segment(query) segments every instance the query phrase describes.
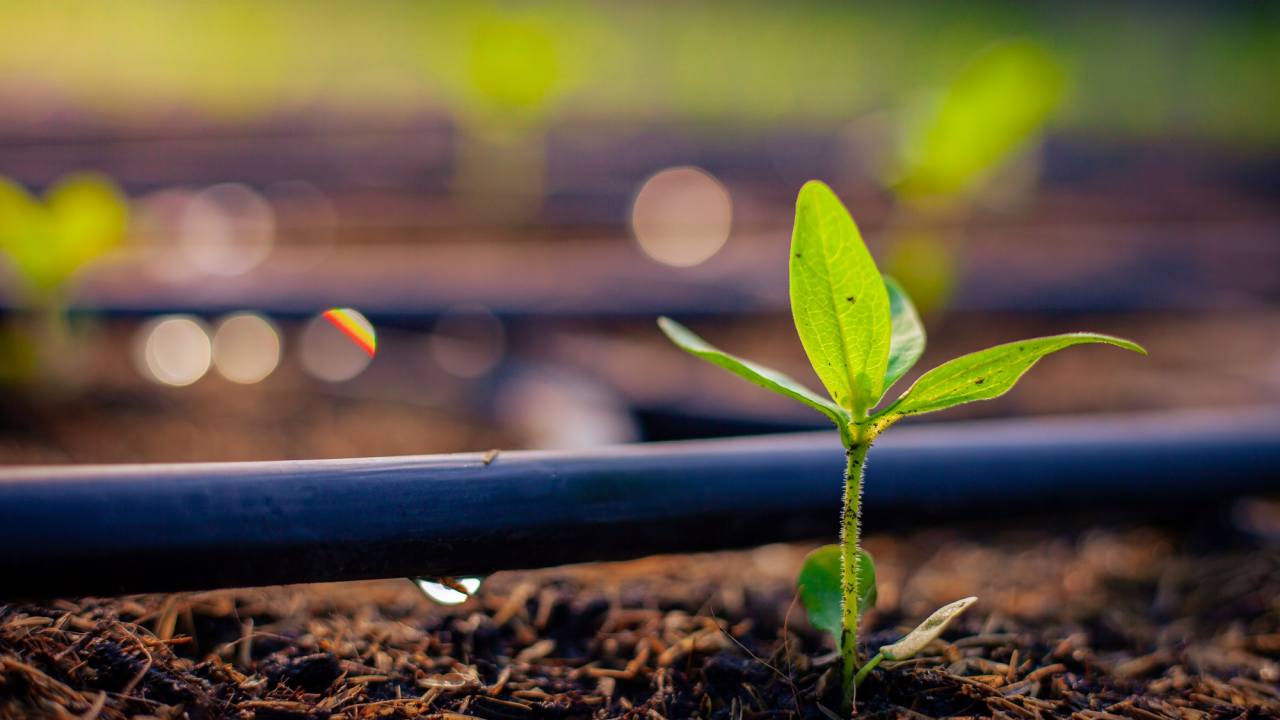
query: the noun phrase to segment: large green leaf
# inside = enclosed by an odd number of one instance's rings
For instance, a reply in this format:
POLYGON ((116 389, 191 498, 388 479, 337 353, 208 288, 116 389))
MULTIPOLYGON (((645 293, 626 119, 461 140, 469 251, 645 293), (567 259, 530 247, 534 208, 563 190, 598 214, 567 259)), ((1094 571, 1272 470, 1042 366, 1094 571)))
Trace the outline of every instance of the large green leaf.
POLYGON ((882 396, 891 336, 889 301, 883 280, 850 215, 832 191, 820 181, 806 183, 798 197, 790 260, 790 293, 793 316, 800 337, 812 365, 836 404, 860 415, 882 396))
POLYGON ((1124 339, 1098 334, 1078 333, 1031 339, 997 346, 957 358, 926 373, 894 403, 876 416, 890 422, 904 416, 934 411, 971 401, 995 398, 1011 389, 1018 379, 1042 357, 1072 345, 1087 343, 1107 343, 1145 354, 1145 350, 1136 344, 1124 339))
POLYGON ((890 277, 884 277, 888 295, 891 315, 892 331, 887 368, 885 373, 884 390, 886 391, 910 369, 918 360, 925 348, 926 341, 924 327, 908 294, 896 280, 890 277))
MULTIPOLYGON (((838 647, 840 641, 843 621, 841 551, 839 545, 828 545, 815 550, 806 557, 798 578, 801 599, 806 608, 810 622, 813 626, 832 635, 838 647)), ((860 548, 858 554, 857 587, 858 617, 862 616, 876 601, 876 588, 874 563, 870 555, 860 548)))
POLYGON ((849 421, 848 413, 830 400, 819 395, 785 374, 750 361, 742 359, 719 350, 677 322, 666 317, 660 317, 658 324, 667 337, 678 346, 694 355, 727 369, 749 381, 806 404, 824 413, 842 429, 849 421))

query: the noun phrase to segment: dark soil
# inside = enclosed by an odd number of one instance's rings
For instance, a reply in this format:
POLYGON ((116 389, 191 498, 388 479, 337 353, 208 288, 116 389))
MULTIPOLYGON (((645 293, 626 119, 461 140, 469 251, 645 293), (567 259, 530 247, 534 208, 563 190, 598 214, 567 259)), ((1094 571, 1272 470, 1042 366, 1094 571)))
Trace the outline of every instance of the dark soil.
MULTIPOLYGON (((56 600, 0 606, 0 716, 7 718, 391 718, 424 716, 444 720, 585 720, 589 718, 748 720, 839 718, 835 665, 827 640, 808 626, 792 582, 807 547, 787 545, 745 552, 675 557, 494 575, 473 599, 453 608, 431 604, 406 580, 109 599, 56 600)), ((896 639, 910 625, 944 602, 973 594, 982 600, 918 659, 877 670, 859 692, 856 712, 862 717, 957 717, 1210 720, 1280 716, 1280 553, 1264 549, 1234 554, 1192 555, 1180 551, 1174 536, 1149 530, 1061 536, 1010 536, 979 544, 952 533, 926 532, 909 538, 871 537, 866 544, 878 558, 881 597, 862 634, 871 648, 896 639)))

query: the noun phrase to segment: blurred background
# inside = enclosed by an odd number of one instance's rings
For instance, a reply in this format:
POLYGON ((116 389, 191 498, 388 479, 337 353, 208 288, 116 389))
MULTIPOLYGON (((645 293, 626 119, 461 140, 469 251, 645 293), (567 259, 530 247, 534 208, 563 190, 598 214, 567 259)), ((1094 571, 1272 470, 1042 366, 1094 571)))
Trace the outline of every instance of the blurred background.
POLYGON ((786 257, 796 191, 810 178, 828 182, 850 207, 882 269, 898 277, 918 301, 931 335, 919 372, 957 355, 1034 334, 1087 330, 1124 335, 1148 347, 1149 359, 1094 346, 1048 358, 1009 396, 925 419, 1256 405, 1280 402, 1280 3, 951 3, 575 2, 461 3, 239 2, 6 2, 0 13, 0 463, 236 460, 349 457, 515 448, 573 448, 620 442, 723 436, 824 427, 824 418, 679 352, 658 333, 655 317, 670 314, 726 350, 777 367, 818 388, 789 319, 786 257))

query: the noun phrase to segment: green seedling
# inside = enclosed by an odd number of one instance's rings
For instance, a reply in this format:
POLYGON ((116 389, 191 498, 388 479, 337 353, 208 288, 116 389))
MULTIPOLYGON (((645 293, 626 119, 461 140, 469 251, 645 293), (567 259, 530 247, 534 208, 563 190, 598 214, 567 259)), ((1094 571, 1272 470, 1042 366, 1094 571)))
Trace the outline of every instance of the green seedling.
POLYGON ((991 169, 1001 164, 1029 141, 1061 101, 1067 82, 1063 71, 1046 50, 1035 42, 1023 41, 998 45, 975 57, 948 88, 934 114, 908 134, 904 143, 901 176, 892 186, 898 196, 911 202, 940 197, 957 198, 973 192, 991 169))
POLYGON ((780 372, 722 352, 668 317, 659 319, 660 327, 675 344, 752 382, 799 401, 825 414, 837 426, 848 457, 840 545, 820 548, 808 557, 799 577, 801 596, 814 626, 832 633, 841 656, 844 703, 850 703, 855 688, 881 660, 907 660, 934 638, 975 599, 966 598, 941 609, 897 643, 883 647, 868 663, 860 663, 856 643, 859 618, 876 600, 873 559, 859 547, 860 499, 865 458, 873 440, 899 419, 1005 394, 1041 357, 1071 345, 1104 342, 1145 354, 1143 349, 1130 341, 1104 335, 1080 333, 1038 338, 1001 345, 957 358, 924 374, 897 398, 876 412, 887 391, 917 362, 925 347, 925 332, 911 300, 894 280, 882 277, 849 213, 828 186, 812 180, 799 193, 790 257, 790 298, 795 325, 806 354, 830 397, 824 397, 780 372))
POLYGON ((956 283, 962 238, 949 229, 963 222, 976 200, 999 201, 1019 184, 1034 182, 1035 164, 1022 163, 1021 172, 1005 173, 1004 182, 996 182, 996 171, 1032 147, 1040 128, 1060 103, 1066 87, 1066 74, 1048 51, 1035 42, 1021 41, 995 45, 970 61, 927 114, 922 114, 905 130, 899 159, 887 183, 899 203, 886 265, 910 291, 922 311, 942 310, 956 283))
POLYGON ((57 377, 69 372, 67 305, 71 301, 76 274, 84 267, 120 245, 125 231, 128 213, 127 199, 108 177, 89 173, 78 173, 63 177, 39 199, 18 184, 0 176, 0 248, 20 278, 16 297, 12 297, 23 321, 0 330, 0 380, 25 380, 38 370, 57 377))
POLYGON ((40 199, 33 197, 22 186, 0 177, 0 248, 7 252, 29 283, 31 295, 53 295, 65 292, 69 280, 77 270, 120 244, 126 225, 127 203, 114 182, 104 176, 84 173, 64 177, 40 199))

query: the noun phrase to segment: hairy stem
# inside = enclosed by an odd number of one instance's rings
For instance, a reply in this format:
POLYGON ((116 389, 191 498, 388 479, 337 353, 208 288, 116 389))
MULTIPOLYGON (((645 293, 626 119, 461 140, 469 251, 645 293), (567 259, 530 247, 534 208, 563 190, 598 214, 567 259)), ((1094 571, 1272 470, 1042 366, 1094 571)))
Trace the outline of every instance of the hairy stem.
POLYGON ((843 619, 840 643, 843 681, 843 697, 846 704, 851 703, 855 687, 854 679, 858 668, 857 647, 858 601, 856 590, 860 515, 861 484, 866 456, 871 441, 858 426, 853 434, 852 442, 847 448, 848 465, 846 475, 841 537, 842 559, 842 583, 843 619))

